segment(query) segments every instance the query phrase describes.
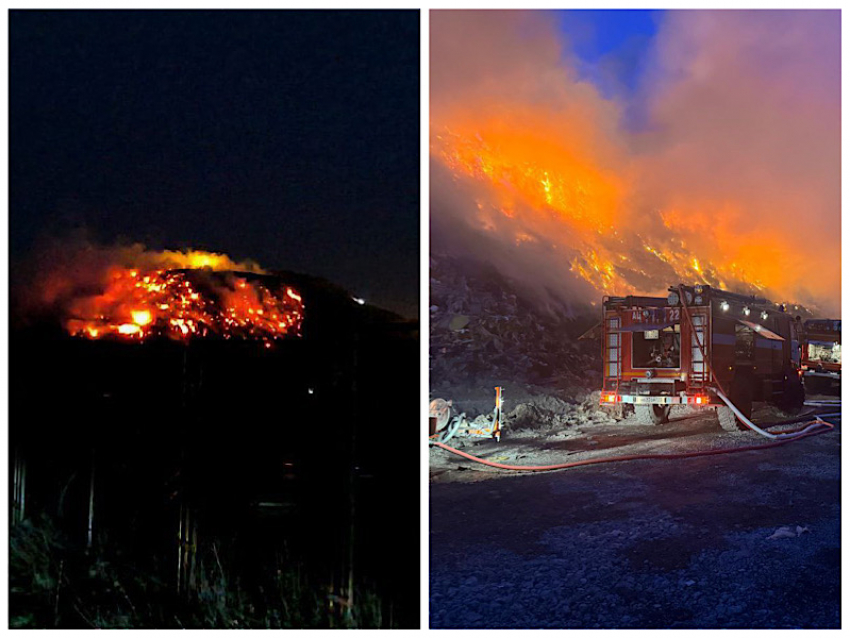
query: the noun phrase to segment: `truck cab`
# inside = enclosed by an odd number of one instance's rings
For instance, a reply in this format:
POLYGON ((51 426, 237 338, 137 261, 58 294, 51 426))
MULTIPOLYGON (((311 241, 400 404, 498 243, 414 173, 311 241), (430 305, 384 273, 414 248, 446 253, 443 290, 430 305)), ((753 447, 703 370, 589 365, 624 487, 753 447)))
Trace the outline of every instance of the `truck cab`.
POLYGON ((825 392, 835 383, 840 383, 841 376, 841 320, 829 319, 808 319, 803 324, 802 370, 806 386, 813 392, 825 392))

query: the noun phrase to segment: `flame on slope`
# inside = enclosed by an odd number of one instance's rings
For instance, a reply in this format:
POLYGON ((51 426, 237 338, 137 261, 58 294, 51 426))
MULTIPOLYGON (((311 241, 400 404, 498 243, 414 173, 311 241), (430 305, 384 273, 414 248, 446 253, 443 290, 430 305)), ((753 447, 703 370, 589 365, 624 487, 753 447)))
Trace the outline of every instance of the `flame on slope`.
POLYGON ((563 254, 573 273, 602 293, 656 294, 675 281, 702 283, 753 293, 770 290, 779 295, 793 293, 783 289, 791 247, 784 239, 761 228, 749 232, 734 225, 735 217, 726 207, 699 213, 670 210, 635 216, 626 213, 629 179, 597 167, 591 155, 575 148, 569 139, 553 137, 541 121, 547 116, 530 117, 527 112, 521 122, 483 122, 462 131, 454 120, 452 128, 432 126, 431 153, 460 181, 467 180, 484 187, 485 196, 476 199, 477 224, 482 230, 495 231, 494 214, 523 225, 514 232, 515 245, 537 240, 527 229, 533 228, 563 254))
MULTIPOLYGON (((522 203, 534 210, 550 212, 585 234, 608 229, 615 222, 624 187, 623 180, 615 174, 600 170, 586 154, 581 154, 558 137, 558 131, 548 130, 543 122, 539 129, 515 126, 505 121, 492 119, 475 125, 474 131, 460 132, 446 128, 443 134, 437 135, 432 147, 456 175, 465 174, 489 183, 500 205, 510 207, 522 203)), ((532 120, 531 113, 525 112, 523 119, 532 120)))
POLYGON ((111 338, 140 341, 152 337, 166 337, 179 340, 210 336, 259 340, 270 348, 273 341, 288 335, 300 335, 304 309, 302 298, 296 290, 261 276, 264 272, 257 264, 233 262, 227 255, 197 251, 148 251, 137 245, 129 248, 90 248, 89 253, 98 257, 87 261, 82 257, 76 261, 77 270, 41 273, 42 293, 49 292, 48 299, 59 298, 58 307, 65 330, 72 335, 92 339, 111 338))
POLYGON ((578 35, 545 11, 433 11, 431 15, 430 79, 432 230, 442 249, 475 253, 529 288, 544 303, 551 291, 566 300, 597 300, 599 292, 657 294, 673 282, 704 283, 778 299, 793 299, 834 308, 840 301, 840 134, 840 26, 829 12, 670 11, 659 25, 635 91, 619 85, 616 63, 635 59, 624 49, 600 61, 590 75, 575 48, 578 35))

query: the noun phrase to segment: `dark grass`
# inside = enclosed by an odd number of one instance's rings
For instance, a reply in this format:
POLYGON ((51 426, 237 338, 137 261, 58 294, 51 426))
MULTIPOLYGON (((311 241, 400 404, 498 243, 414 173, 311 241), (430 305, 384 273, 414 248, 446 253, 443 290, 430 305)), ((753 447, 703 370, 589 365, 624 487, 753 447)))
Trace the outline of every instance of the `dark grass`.
POLYGON ((15 525, 10 532, 10 628, 388 628, 394 626, 394 619, 385 613, 381 599, 366 585, 355 586, 354 605, 350 608, 309 565, 290 558, 280 551, 270 552, 266 562, 247 577, 235 567, 220 541, 209 542, 198 548, 193 588, 189 594, 178 594, 174 583, 161 575, 169 570, 163 561, 141 568, 106 541, 90 552, 68 541, 49 518, 42 517, 15 525))

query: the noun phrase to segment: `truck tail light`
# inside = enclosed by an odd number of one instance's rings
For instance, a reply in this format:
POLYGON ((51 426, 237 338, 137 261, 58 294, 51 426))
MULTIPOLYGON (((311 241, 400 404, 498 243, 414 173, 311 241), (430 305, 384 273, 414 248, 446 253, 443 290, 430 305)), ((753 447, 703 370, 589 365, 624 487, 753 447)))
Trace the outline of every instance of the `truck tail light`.
POLYGON ((687 398, 687 402, 690 404, 703 405, 707 405, 709 402, 709 397, 705 395, 699 395, 695 396, 691 396, 687 398))
POLYGON ((603 403, 616 403, 620 397, 615 393, 602 393, 601 398, 603 403))

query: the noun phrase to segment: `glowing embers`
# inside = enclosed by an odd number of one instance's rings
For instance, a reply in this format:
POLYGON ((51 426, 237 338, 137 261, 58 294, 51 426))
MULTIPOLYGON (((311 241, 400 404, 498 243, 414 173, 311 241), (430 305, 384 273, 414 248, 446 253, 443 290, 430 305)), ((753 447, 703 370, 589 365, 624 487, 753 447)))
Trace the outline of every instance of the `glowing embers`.
POLYGON ((109 337, 130 340, 143 340, 149 337, 158 336, 180 339, 215 336, 226 339, 236 338, 261 340, 270 348, 272 341, 288 335, 300 335, 304 306, 300 296, 292 287, 282 286, 272 288, 259 278, 233 273, 215 273, 209 270, 157 270, 144 273, 134 269, 114 268, 102 291, 97 294, 77 297, 71 306, 71 318, 64 323, 69 334, 94 339, 109 337))

